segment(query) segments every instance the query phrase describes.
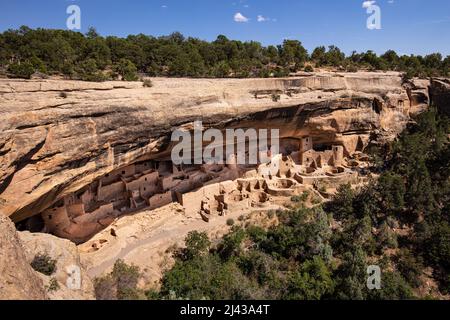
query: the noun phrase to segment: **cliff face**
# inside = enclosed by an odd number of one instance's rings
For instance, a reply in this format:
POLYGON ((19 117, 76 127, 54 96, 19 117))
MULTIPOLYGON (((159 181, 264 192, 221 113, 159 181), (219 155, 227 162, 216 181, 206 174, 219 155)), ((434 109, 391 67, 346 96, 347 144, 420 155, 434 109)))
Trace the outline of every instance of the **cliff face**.
POLYGON ((204 79, 153 79, 153 86, 148 88, 139 83, 114 82, 94 83, 49 80, 37 81, 0 80, 0 212, 17 222, 41 212, 66 195, 76 191, 105 174, 143 158, 159 158, 170 148, 170 135, 174 129, 191 124, 195 120, 202 120, 205 126, 222 129, 227 127, 280 128, 281 137, 289 138, 310 135, 319 143, 338 143, 343 145, 347 153, 364 148, 370 139, 391 139, 403 129, 412 115, 427 108, 429 103, 428 90, 430 81, 414 81, 404 85, 398 73, 357 73, 353 74, 317 74, 297 78, 279 79, 212 80, 204 79))
POLYGON ((441 111, 446 114, 450 116, 450 79, 439 78, 441 79, 433 79, 431 82, 431 88, 430 92, 432 95, 432 103, 441 111))
POLYGON ((47 299, 47 295, 43 282, 36 272, 31 267, 27 259, 21 242, 17 234, 14 226, 8 218, 0 215, 0 300, 40 300, 47 299))
POLYGON ((77 248, 72 242, 47 234, 32 234, 28 232, 17 232, 15 227, 9 218, 0 215, 0 300, 79 300, 94 299, 94 291, 92 283, 82 266, 77 248), (56 269, 53 275, 47 276, 32 269, 31 264, 36 255, 45 253, 56 262, 56 269), (66 283, 69 276, 68 268, 74 266, 78 267, 80 288, 68 288, 66 283), (49 290, 51 279, 58 281, 58 288, 54 290, 49 290))

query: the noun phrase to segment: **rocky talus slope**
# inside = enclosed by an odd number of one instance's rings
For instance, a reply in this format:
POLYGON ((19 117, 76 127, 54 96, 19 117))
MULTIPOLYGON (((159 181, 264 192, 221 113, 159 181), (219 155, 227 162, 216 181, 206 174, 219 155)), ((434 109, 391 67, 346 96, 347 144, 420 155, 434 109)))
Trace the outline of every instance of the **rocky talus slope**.
POLYGON ((347 153, 363 148, 371 139, 379 141, 392 138, 403 129, 414 114, 427 108, 430 102, 429 91, 430 81, 411 81, 403 84, 401 74, 392 73, 330 73, 308 75, 283 79, 152 79, 153 87, 144 87, 141 82, 114 82, 96 83, 50 80, 0 80, 0 213, 16 222, 40 213, 66 195, 76 191, 105 174, 141 159, 156 159, 165 155, 170 148, 170 135, 174 129, 191 126, 194 120, 202 120, 205 126, 222 129, 227 127, 280 128, 282 137, 314 136, 317 143, 342 143, 347 153))

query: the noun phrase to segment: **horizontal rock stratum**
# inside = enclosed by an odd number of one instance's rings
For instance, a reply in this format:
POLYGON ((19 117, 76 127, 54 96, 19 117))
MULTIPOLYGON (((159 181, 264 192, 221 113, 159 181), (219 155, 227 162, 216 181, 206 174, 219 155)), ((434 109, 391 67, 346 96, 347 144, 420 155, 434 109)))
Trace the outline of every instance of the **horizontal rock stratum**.
POLYGON ((112 82, 96 83, 55 80, 0 80, 0 212, 16 222, 40 213, 66 195, 76 191, 109 172, 143 158, 166 157, 170 148, 170 135, 173 130, 180 127, 190 127, 194 120, 202 120, 204 125, 221 129, 229 127, 280 128, 281 137, 313 136, 318 143, 339 142, 350 153, 372 139, 383 140, 392 138, 402 130, 414 114, 426 109, 429 104, 430 80, 404 81, 399 73, 324 73, 281 79, 179 79, 154 78, 152 87, 144 87, 142 82, 112 82))

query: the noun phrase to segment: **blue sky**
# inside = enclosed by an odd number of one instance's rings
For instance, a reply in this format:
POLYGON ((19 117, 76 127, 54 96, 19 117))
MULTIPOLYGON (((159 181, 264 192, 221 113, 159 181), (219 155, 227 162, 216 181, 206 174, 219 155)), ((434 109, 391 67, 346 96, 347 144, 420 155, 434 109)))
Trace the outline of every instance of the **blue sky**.
POLYGON ((424 54, 432 52, 440 52, 444 55, 450 55, 450 0, 377 0, 375 4, 381 8, 382 30, 369 30, 365 27, 368 15, 362 6, 363 0, 0 0, 0 31, 25 25, 32 27, 66 28, 66 8, 73 3, 81 7, 82 19, 82 33, 90 26, 94 26, 100 34, 124 36, 141 33, 153 35, 165 35, 177 30, 186 35, 214 41, 218 34, 223 34, 232 39, 260 41, 264 44, 280 44, 285 38, 301 40, 307 49, 311 51, 315 46, 335 44, 348 54, 353 50, 362 51, 370 49, 380 53, 392 48, 401 54, 424 54), (242 14, 235 19, 237 13, 242 14))

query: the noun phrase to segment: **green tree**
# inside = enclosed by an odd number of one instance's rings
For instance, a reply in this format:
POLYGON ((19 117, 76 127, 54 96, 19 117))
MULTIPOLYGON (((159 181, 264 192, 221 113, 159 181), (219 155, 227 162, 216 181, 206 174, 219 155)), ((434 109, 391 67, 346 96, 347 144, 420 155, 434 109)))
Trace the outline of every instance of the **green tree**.
POLYGON ((232 232, 224 237, 222 242, 219 247, 218 251, 221 257, 225 260, 229 259, 235 256, 239 256, 241 252, 241 245, 243 241, 246 237, 245 231, 241 228, 237 227, 233 227, 232 232))
POLYGON ((174 267, 163 275, 162 282, 161 295, 164 297, 171 297, 200 300, 198 299, 230 300, 253 299, 258 298, 255 284, 243 275, 241 271, 233 261, 223 262, 216 254, 198 257, 187 261, 177 261, 174 267))
POLYGON ((337 47, 333 45, 329 46, 325 56, 325 62, 327 65, 331 65, 337 67, 343 64, 345 58, 345 54, 337 47))
POLYGON ((421 279, 420 279, 423 272, 424 267, 422 263, 422 260, 420 256, 416 257, 411 250, 408 249, 403 247, 395 257, 394 260, 396 264, 396 268, 408 283, 415 288, 419 287, 422 283, 421 279))
POLYGON ((416 163, 412 164, 410 173, 408 177, 408 181, 405 198, 406 202, 414 212, 418 214, 423 213, 427 213, 432 212, 434 207, 435 203, 431 179, 427 168, 424 159, 419 159, 416 163))
POLYGON ((313 260, 308 260, 302 264, 299 270, 292 273, 289 277, 287 295, 283 298, 297 300, 319 300, 326 296, 332 294, 335 285, 332 276, 331 272, 322 259, 318 257, 314 257, 313 260))
POLYGON ((315 48, 312 54, 311 55, 311 59, 315 62, 317 66, 321 66, 327 63, 326 58, 326 49, 324 46, 320 46, 320 47, 315 48))
POLYGON ((338 187, 337 192, 334 197, 332 202, 328 204, 328 211, 332 212, 334 217, 339 220, 343 219, 347 219, 353 215, 353 202, 355 195, 350 184, 343 184, 338 187))
POLYGON ((382 285, 380 290, 371 290, 369 294, 369 299, 378 300, 410 300, 414 298, 414 295, 411 288, 407 282, 398 273, 394 272, 384 272, 382 275, 382 285))
POLYGON ((289 67, 297 69, 303 66, 306 61, 308 57, 308 54, 305 48, 303 47, 301 42, 297 40, 285 40, 282 46, 279 47, 279 51, 281 52, 280 57, 281 55, 281 60, 284 66, 289 67))
POLYGON ((101 37, 100 36, 97 31, 94 27, 89 27, 88 30, 87 34, 86 32, 86 37, 89 39, 93 39, 101 37))
POLYGON ((214 77, 220 78, 224 78, 229 76, 230 72, 230 68, 228 64, 224 61, 220 62, 214 66, 212 73, 214 77))
POLYGON ((398 246, 397 237, 393 230, 390 228, 386 222, 383 222, 380 227, 377 236, 377 242, 380 247, 380 249, 390 248, 391 249, 396 249, 398 246))
POLYGON ((364 251, 360 246, 356 246, 344 254, 342 258, 342 263, 335 274, 336 284, 335 296, 339 299, 350 300, 362 300, 366 298, 367 291, 366 286, 367 267, 366 262, 366 255, 364 251))
POLYGON ((95 60, 93 59, 88 59, 80 64, 77 69, 79 71, 77 71, 83 81, 92 81, 96 82, 105 80, 105 76, 102 74, 97 65, 95 60))
POLYGON ((136 81, 138 80, 137 69, 135 65, 129 60, 125 59, 121 59, 118 63, 114 65, 113 70, 121 76, 123 81, 136 81))
POLYGON ((426 253, 432 263, 440 266, 447 271, 450 270, 450 225, 447 223, 441 223, 441 225, 437 225, 432 232, 431 238, 427 241, 426 249, 427 247, 426 253))
POLYGON ((404 208, 405 202, 404 203, 405 192, 406 192, 403 178, 399 175, 394 174, 390 172, 381 175, 378 181, 377 189, 382 206, 381 210, 388 211, 385 213, 391 212, 395 213, 400 211, 404 208))
POLYGON ((132 265, 127 265, 123 260, 119 260, 114 264, 113 271, 109 274, 100 278, 96 278, 94 281, 95 292, 97 300, 137 300, 144 299, 144 292, 137 288, 141 274, 139 268, 132 265))
POLYGON ((30 79, 33 74, 34 74, 35 70, 34 66, 29 62, 24 62, 22 63, 18 63, 10 64, 8 68, 8 72, 11 78, 17 78, 30 79))
POLYGON ((197 231, 192 231, 188 233, 185 239, 186 251, 185 255, 186 259, 192 259, 192 258, 206 254, 211 244, 207 234, 204 232, 201 233, 197 231))
POLYGON ((385 63, 389 66, 391 70, 397 70, 398 68, 399 61, 399 57, 395 51, 393 50, 387 50, 381 57, 381 59, 385 61, 385 63))

